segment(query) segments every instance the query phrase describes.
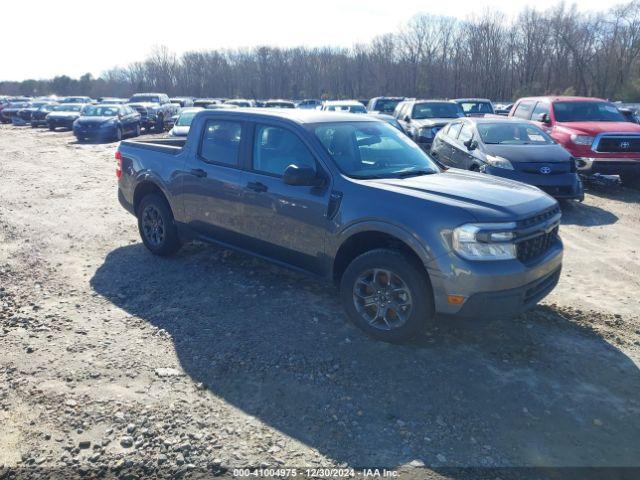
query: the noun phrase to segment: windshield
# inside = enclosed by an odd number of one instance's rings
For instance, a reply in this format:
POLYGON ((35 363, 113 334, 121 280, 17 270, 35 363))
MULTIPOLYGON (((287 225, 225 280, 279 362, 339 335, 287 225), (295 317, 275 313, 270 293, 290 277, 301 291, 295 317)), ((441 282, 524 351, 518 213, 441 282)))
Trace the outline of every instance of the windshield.
POLYGON ((377 99, 373 107, 374 110, 379 111, 385 113, 393 113, 396 107, 400 103, 401 99, 377 99))
POLYGON ((78 112, 82 109, 80 105, 61 105, 54 107, 53 111, 61 111, 78 112))
POLYGON ((623 116, 613 104, 606 102, 580 101, 576 102, 555 102, 553 106, 556 121, 561 122, 581 122, 585 121, 624 122, 625 120, 623 116))
POLYGON ((477 123, 477 129, 484 144, 490 144, 528 145, 545 145, 553 143, 546 133, 536 126, 530 124, 520 123, 509 124, 507 123, 477 123))
POLYGON ((103 106, 89 106, 85 107, 82 111, 82 116, 108 117, 113 117, 118 115, 119 109, 115 107, 103 106))
POLYGON ((395 128, 385 123, 377 122, 338 122, 334 123, 325 123, 314 126, 314 132, 341 171, 352 178, 388 178, 437 173, 439 169, 427 154, 423 152, 419 146, 395 128))
POLYGON ((484 114, 490 114, 494 113, 492 108, 491 103, 487 102, 477 101, 461 101, 463 102, 458 102, 465 114, 469 115, 484 114))
POLYGON ((414 105, 412 113, 412 118, 415 119, 443 118, 456 118, 463 117, 464 113, 458 104, 449 102, 432 102, 428 103, 418 103, 414 105))
POLYGON ((181 113, 176 123, 177 126, 190 126, 195 116, 198 112, 199 111, 190 111, 192 112, 187 112, 181 113))
POLYGON ((160 100, 158 96, 140 95, 134 95, 134 96, 130 98, 129 102, 132 103, 160 103, 160 100))
POLYGON ((12 102, 11 104, 10 102, 7 108, 25 108, 30 106, 30 103, 26 102, 12 102))
POLYGON ((63 103, 78 103, 85 102, 87 101, 87 97, 67 97, 60 102, 63 103))
POLYGON ((265 106, 267 107, 274 108, 295 108, 295 105, 291 103, 287 102, 266 102, 265 106))

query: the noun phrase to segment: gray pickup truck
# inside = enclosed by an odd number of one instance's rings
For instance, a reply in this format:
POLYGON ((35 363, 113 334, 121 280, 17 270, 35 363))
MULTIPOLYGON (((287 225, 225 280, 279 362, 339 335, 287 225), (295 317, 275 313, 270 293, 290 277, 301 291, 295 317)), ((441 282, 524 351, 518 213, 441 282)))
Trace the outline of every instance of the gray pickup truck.
POLYGON ((366 333, 385 341, 400 342, 416 334, 439 313, 476 317, 516 315, 535 305, 555 287, 560 275, 563 248, 558 234, 560 211, 557 202, 539 189, 513 181, 455 169, 443 170, 410 139, 394 127, 368 116, 306 110, 281 110, 245 109, 202 111, 196 115, 187 138, 123 141, 116 152, 119 202, 137 218, 140 235, 147 248, 156 255, 170 255, 191 238, 211 242, 336 282, 342 304, 351 320, 366 333))
POLYGON ((127 103, 132 108, 140 114, 140 121, 141 127, 148 131, 153 130, 156 132, 163 132, 169 124, 170 119, 179 113, 180 106, 170 101, 168 95, 160 93, 137 93, 132 96, 127 103))

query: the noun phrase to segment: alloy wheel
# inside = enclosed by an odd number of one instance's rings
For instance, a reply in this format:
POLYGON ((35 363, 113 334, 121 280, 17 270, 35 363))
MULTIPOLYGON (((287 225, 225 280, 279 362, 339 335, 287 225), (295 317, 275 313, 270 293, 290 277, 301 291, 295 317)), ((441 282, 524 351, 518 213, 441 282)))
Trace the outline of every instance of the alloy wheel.
POLYGON ((144 210, 142 214, 142 228, 146 239, 153 247, 157 247, 161 246, 165 239, 165 226, 160 211, 153 205, 148 205, 144 210))

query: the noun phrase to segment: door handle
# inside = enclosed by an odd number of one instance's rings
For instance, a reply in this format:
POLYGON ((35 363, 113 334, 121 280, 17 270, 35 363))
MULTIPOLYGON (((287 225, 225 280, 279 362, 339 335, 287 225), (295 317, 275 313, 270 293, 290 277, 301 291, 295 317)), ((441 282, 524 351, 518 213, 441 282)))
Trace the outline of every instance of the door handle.
POLYGON ((256 192, 266 192, 269 188, 264 184, 260 182, 250 182, 247 184, 247 188, 256 192))
POLYGON ((191 169, 189 173, 197 177, 202 178, 207 177, 207 173, 205 170, 201 169, 191 169))

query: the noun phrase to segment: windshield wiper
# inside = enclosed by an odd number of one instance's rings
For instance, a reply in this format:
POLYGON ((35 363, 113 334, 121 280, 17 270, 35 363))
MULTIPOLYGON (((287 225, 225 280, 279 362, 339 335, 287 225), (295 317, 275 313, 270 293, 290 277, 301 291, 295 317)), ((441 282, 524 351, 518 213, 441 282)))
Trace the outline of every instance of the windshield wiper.
POLYGON ((435 173, 433 170, 421 169, 417 169, 419 170, 413 170, 409 171, 401 172, 396 175, 397 178, 405 178, 413 176, 418 176, 427 175, 435 173))

